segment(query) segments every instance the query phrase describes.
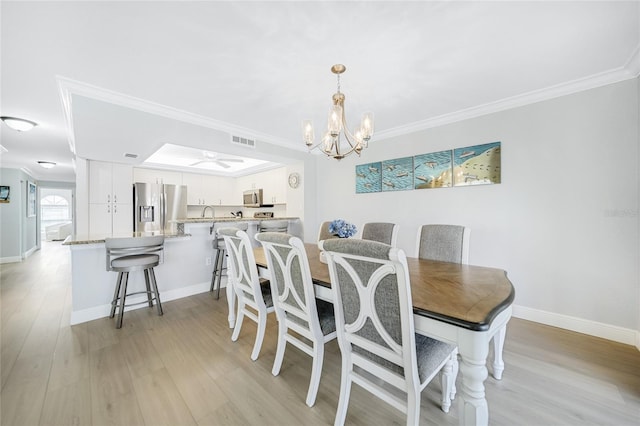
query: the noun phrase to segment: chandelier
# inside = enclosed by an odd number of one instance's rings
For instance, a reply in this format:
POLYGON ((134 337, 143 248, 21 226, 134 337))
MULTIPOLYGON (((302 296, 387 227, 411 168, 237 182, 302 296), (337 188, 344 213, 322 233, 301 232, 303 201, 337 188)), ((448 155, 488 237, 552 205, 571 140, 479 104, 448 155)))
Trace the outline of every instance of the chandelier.
POLYGON ((369 141, 373 135, 374 127, 373 112, 368 112, 363 114, 360 124, 351 134, 346 122, 344 108, 345 95, 340 92, 340 76, 346 69, 345 65, 339 64, 331 66, 331 70, 337 77, 337 91, 333 96, 333 105, 329 112, 328 123, 327 129, 320 142, 314 145, 314 132, 312 120, 303 120, 302 125, 303 139, 310 151, 318 147, 326 156, 339 160, 353 153, 360 155, 361 151, 368 146, 369 141), (341 143, 341 131, 348 145, 345 144, 344 151, 341 143))

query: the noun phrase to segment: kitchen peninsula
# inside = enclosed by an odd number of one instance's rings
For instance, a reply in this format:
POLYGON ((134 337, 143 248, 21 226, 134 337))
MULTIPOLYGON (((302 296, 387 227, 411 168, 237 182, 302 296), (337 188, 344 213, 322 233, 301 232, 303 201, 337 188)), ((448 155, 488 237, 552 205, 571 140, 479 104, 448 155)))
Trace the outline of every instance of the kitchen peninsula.
MULTIPOLYGON (((252 240, 259 222, 265 220, 289 220, 291 233, 301 236, 301 222, 298 217, 252 218, 215 217, 213 218, 189 218, 176 221, 178 232, 165 234, 164 259, 155 269, 160 296, 163 302, 209 291, 212 269, 212 260, 215 255, 211 242, 215 236, 210 234, 210 228, 217 223, 228 223, 231 227, 234 222, 245 222, 249 224, 248 232, 252 240)), ((117 274, 106 270, 106 255, 104 241, 110 235, 95 235, 69 236, 63 244, 70 246, 72 267, 72 309, 70 321, 72 325, 108 316, 115 286, 117 274)), ((129 280, 129 287, 132 291, 145 288, 143 273, 131 273, 129 280)), ((143 300, 143 296, 138 295, 128 299, 132 303, 143 300)), ((142 236, 131 233, 112 235, 116 237, 142 236)), ((165 315, 170 315, 170 311, 165 310, 165 315)), ((137 305, 141 308, 145 305, 137 305)))

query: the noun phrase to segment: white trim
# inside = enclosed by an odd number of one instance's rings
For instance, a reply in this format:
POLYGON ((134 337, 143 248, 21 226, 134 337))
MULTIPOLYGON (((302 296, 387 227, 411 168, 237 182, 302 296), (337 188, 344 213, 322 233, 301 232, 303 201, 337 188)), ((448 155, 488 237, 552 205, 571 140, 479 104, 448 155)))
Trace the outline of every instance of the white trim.
POLYGON ((640 333, 634 330, 612 325, 570 316, 526 307, 518 305, 513 305, 513 317, 519 318, 572 331, 606 339, 625 344, 634 345, 640 349, 640 333))
MULTIPOLYGON (((71 312, 70 325, 74 325, 110 316, 111 303, 102 305, 81 310, 71 312)), ((160 292, 161 299, 162 303, 202 293, 208 292, 210 287, 209 281, 204 283, 196 284, 186 287, 160 292)), ((133 303, 145 300, 145 296, 139 296, 136 298, 132 297, 128 302, 133 303)), ((148 307, 147 305, 141 304, 142 305, 132 306, 125 309, 127 311, 148 307)), ((164 311, 164 315, 170 315, 170 311, 163 307, 164 311)))
POLYGON ((538 90, 533 91, 500 100, 431 118, 382 131, 376 133, 376 139, 381 140, 412 133, 461 121, 485 115, 523 106, 599 87, 623 81, 637 77, 640 72, 640 54, 637 49, 625 66, 601 73, 538 90))
POLYGON ((69 144, 75 154, 75 143, 73 139, 73 124, 71 108, 71 95, 77 95, 121 106, 196 125, 250 138, 256 141, 260 141, 283 147, 300 151, 307 151, 307 147, 302 144, 292 144, 287 140, 240 126, 207 117, 121 93, 57 75, 56 77, 67 122, 67 130, 69 137, 69 144))
POLYGON ((14 263, 23 261, 21 256, 10 256, 8 257, 4 257, 0 258, 0 264, 9 263, 14 263))
POLYGON ((23 255, 23 259, 26 259, 31 256, 34 252, 38 250, 40 248, 37 246, 35 246, 25 252, 23 255))

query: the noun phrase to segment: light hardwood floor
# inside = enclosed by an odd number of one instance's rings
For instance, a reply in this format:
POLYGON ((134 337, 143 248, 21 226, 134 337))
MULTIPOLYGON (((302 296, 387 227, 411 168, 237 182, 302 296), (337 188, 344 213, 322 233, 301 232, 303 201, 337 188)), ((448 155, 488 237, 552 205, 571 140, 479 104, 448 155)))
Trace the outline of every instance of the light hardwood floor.
MULTIPOLYGON (((335 341, 327 345, 324 368, 316 405, 309 409, 305 403, 312 359, 289 345, 280 376, 270 375, 276 347, 276 317, 269 316, 267 334, 258 361, 249 361, 256 328, 252 321, 246 321, 238 342, 231 343, 224 298, 217 301, 208 293, 164 303, 164 316, 157 317, 154 309, 145 308, 126 313, 122 330, 115 330, 113 320, 103 319, 70 327, 71 300, 69 249, 57 243, 49 243, 22 263, 0 265, 1 329, 1 425, 206 425, 210 424, 249 425, 332 425, 338 400, 341 355, 335 341)), ((502 382, 489 377, 486 386, 491 425, 640 425, 640 353, 636 348, 513 318, 508 328, 504 355, 506 366, 502 382)), ((346 423, 353 425, 405 424, 405 416, 354 385, 346 423)), ((456 425, 458 404, 455 400, 449 415, 439 410, 440 385, 435 380, 422 395, 421 424, 456 425)))

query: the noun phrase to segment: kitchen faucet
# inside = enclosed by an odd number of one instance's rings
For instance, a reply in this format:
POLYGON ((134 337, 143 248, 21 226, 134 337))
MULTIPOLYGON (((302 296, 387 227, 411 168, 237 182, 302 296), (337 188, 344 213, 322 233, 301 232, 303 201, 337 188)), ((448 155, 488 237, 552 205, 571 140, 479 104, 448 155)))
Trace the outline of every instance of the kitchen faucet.
POLYGON ((214 210, 212 206, 210 205, 208 205, 204 207, 201 214, 201 218, 204 218, 205 216, 206 211, 208 208, 211 209, 212 213, 212 217, 214 213, 214 210))

